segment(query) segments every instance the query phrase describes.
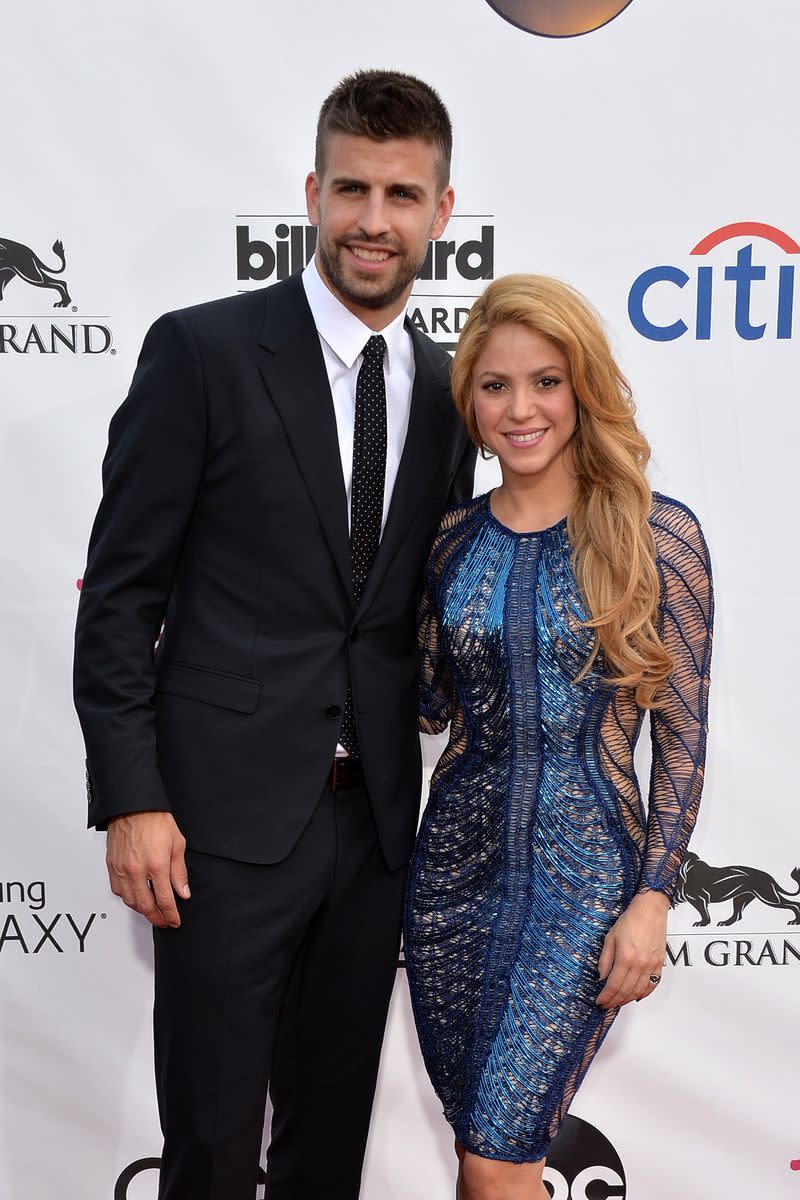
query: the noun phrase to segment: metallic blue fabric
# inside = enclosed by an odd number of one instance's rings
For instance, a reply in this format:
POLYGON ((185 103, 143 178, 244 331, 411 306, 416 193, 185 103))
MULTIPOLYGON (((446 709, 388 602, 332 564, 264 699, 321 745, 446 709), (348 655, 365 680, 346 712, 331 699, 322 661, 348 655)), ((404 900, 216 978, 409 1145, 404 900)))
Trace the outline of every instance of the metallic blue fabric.
POLYGON ((517 1162, 541 1159, 614 1016, 594 1004, 600 989, 596 966, 605 934, 638 889, 654 888, 672 895, 701 794, 713 604, 707 551, 696 518, 679 503, 657 495, 651 519, 662 585, 661 636, 677 661, 663 707, 651 720, 654 755, 648 818, 644 811, 633 767, 633 749, 643 721, 630 689, 609 687, 601 658, 586 679, 573 682, 591 650, 591 632, 582 625, 588 614, 573 573, 566 521, 535 534, 516 534, 495 521, 486 495, 446 515, 431 554, 420 615, 423 729, 438 733, 450 723, 450 741, 435 771, 410 874, 405 921, 406 963, 419 1037, 429 1074, 457 1136, 466 1149, 485 1157, 517 1162))

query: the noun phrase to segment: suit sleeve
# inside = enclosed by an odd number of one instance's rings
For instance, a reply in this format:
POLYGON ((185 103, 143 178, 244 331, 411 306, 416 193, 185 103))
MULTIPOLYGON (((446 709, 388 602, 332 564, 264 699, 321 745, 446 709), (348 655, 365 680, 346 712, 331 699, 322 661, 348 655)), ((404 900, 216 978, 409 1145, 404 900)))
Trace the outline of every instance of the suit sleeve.
POLYGON ((673 900, 677 878, 697 815, 703 783, 706 750, 713 615, 713 589, 709 555, 698 521, 689 511, 676 506, 656 531, 659 568, 662 580, 661 639, 674 660, 674 668, 664 687, 661 706, 651 712, 652 760, 645 856, 639 890, 658 890, 673 900))
POLYGON ((205 395, 202 369, 197 350, 180 314, 170 314, 157 321, 146 336, 128 396, 111 420, 108 447, 103 464, 103 495, 91 534, 77 617, 74 668, 74 698, 86 744, 89 823, 102 829, 113 816, 141 810, 169 810, 170 806, 158 768, 153 700, 155 680, 154 648, 168 604, 179 557, 201 483, 206 447, 205 395))
POLYGON ((466 437, 464 450, 452 482, 446 506, 449 510, 451 506, 463 504, 474 496, 474 476, 477 453, 477 447, 466 437))

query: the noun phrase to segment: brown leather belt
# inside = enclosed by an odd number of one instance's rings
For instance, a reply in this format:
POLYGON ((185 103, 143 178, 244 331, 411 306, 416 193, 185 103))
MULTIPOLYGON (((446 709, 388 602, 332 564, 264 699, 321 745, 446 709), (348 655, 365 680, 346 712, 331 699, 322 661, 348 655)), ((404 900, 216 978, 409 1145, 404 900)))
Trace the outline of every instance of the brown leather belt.
POLYGON ((364 778, 362 764, 360 759, 351 757, 340 757, 333 760, 327 782, 328 787, 335 792, 342 789, 352 787, 362 783, 364 778))

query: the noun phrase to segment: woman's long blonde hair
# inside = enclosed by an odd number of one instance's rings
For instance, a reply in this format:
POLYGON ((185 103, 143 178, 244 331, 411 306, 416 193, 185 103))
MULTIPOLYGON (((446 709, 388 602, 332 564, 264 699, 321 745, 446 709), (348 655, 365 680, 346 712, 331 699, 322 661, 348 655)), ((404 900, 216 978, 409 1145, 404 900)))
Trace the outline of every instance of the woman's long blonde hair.
POLYGON ((566 359, 577 406, 577 425, 570 443, 577 480, 577 496, 568 517, 568 532, 573 549, 573 569, 592 617, 585 624, 596 631, 595 646, 577 679, 587 674, 600 650, 612 683, 633 687, 640 707, 658 707, 657 691, 674 666, 657 629, 660 588, 654 539, 648 520, 653 498, 645 473, 650 454, 649 444, 637 426, 631 390, 614 359, 601 320, 583 296, 565 283, 545 276, 519 274, 502 277, 490 284, 472 308, 459 341, 452 369, 453 398, 473 441, 484 451, 475 418, 472 372, 491 330, 504 325, 522 325, 556 343, 566 359))

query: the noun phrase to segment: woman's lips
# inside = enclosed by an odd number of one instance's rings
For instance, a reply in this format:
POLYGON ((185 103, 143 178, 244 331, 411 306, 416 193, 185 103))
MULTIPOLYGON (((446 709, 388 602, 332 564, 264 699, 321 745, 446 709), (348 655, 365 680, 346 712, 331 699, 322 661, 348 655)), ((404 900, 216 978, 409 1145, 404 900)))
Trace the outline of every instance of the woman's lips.
POLYGON ((506 431, 503 435, 512 445, 525 448, 540 444, 547 431, 547 427, 538 429, 514 431, 506 431))

